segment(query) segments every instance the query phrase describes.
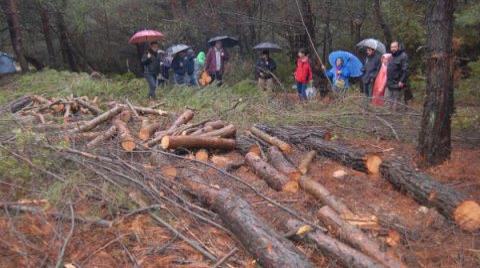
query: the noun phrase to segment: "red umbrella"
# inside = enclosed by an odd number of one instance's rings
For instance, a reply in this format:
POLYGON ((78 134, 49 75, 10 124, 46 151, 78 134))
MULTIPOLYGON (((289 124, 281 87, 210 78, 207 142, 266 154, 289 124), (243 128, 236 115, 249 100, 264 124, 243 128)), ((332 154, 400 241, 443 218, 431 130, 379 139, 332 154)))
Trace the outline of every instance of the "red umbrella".
POLYGON ((163 38, 165 36, 161 32, 153 30, 143 30, 136 33, 130 38, 129 43, 131 44, 135 44, 147 42, 157 41, 163 38))

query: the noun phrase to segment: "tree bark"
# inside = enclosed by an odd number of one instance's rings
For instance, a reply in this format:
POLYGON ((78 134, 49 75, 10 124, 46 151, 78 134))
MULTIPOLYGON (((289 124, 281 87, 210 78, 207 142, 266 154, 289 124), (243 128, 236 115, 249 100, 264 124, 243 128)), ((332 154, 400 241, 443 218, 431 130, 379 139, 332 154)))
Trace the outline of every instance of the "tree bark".
MULTIPOLYGON (((322 252, 327 256, 335 260, 337 260, 346 267, 370 268, 371 267, 384 267, 384 266, 368 256, 333 238, 319 231, 310 231, 303 235, 295 235, 296 240, 303 240, 307 242, 315 244, 321 252, 322 252)), ((298 231, 301 228, 306 226, 299 221, 294 219, 288 220, 286 225, 290 232, 298 231)))
POLYGON ((259 156, 254 153, 248 153, 245 157, 246 162, 258 176, 265 180, 268 185, 273 189, 277 191, 282 191, 296 193, 298 190, 298 181, 290 180, 288 177, 281 173, 269 164, 261 159, 259 156))
POLYGON ((283 152, 288 154, 292 152, 292 147, 287 143, 275 137, 268 134, 256 127, 252 127, 251 130, 252 133, 259 138, 272 145, 276 146, 282 150, 283 152))
POLYGON ((240 241, 243 245, 258 262, 263 267, 267 268, 286 267, 296 268, 297 267, 314 267, 303 254, 299 252, 293 244, 278 234, 259 217, 245 200, 228 190, 215 190, 209 187, 205 186, 200 178, 191 172, 187 172, 184 168, 180 173, 180 179, 186 184, 193 194, 197 196, 210 206, 218 214, 229 229, 240 241))
POLYGON ((17 4, 17 0, 5 0, 0 2, 6 19, 9 31, 12 47, 14 51, 17 60, 20 65, 23 73, 28 71, 28 64, 25 58, 24 53, 23 42, 22 38, 20 21, 17 4))
POLYGON ((300 171, 290 162, 276 146, 271 146, 268 150, 268 157, 269 161, 272 165, 274 167, 282 173, 286 175, 291 180, 297 181, 300 179, 301 175, 300 171))
POLYGON ((302 175, 303 173, 303 175, 307 174, 309 167, 311 163, 314 159, 317 153, 315 150, 311 150, 302 158, 299 164, 298 168, 302 175))
POLYGON ((235 150, 235 140, 231 139, 218 138, 214 137, 185 136, 164 136, 161 141, 161 145, 163 149, 190 148, 203 148, 216 149, 235 150))
POLYGON ((74 53, 70 43, 67 27, 65 22, 63 13, 66 9, 67 4, 66 0, 62 0, 60 9, 56 11, 56 22, 58 30, 60 45, 62 54, 64 61, 68 63, 70 70, 74 72, 78 72, 79 70, 78 65, 76 61, 74 53))
POLYGON ((81 98, 74 99, 77 103, 91 111, 93 115, 98 115, 102 113, 103 113, 103 111, 94 105, 86 101, 81 98))
POLYGON ((381 5, 380 0, 374 0, 373 3, 373 10, 378 24, 381 28, 383 32, 384 36, 384 41, 386 46, 390 45, 393 40, 389 25, 386 23, 381 10, 381 5))
POLYGON ((161 128, 161 123, 157 122, 153 123, 151 123, 148 121, 144 122, 142 122, 142 125, 139 131, 138 137, 143 141, 147 141, 152 135, 152 134, 160 128, 161 128))
POLYGON ((453 76, 453 65, 452 42, 454 15, 456 0, 440 0, 438 1, 429 1, 426 20, 427 24, 427 41, 428 53, 426 73, 427 78, 426 91, 422 120, 422 125, 419 137, 418 151, 420 156, 420 164, 426 166, 430 166, 439 164, 448 159, 451 153, 451 117, 454 111, 453 76))
POLYGON ((190 135, 201 135, 208 132, 218 129, 222 128, 226 125, 225 124, 223 121, 219 120, 215 121, 212 121, 205 123, 203 127, 191 133, 190 135))
POLYGON ((398 268, 406 268, 407 266, 402 263, 399 259, 389 252, 384 252, 380 251, 380 245, 371 239, 359 229, 343 220, 328 206, 324 206, 319 210, 318 215, 321 221, 326 225, 333 230, 337 237, 342 240, 347 242, 367 255, 375 259, 387 267, 398 268))
POLYGON ((89 142, 86 146, 90 149, 93 148, 102 142, 107 140, 111 138, 117 133, 117 129, 115 125, 113 125, 106 131, 102 133, 89 142))
POLYGON ((48 62, 49 66, 54 67, 55 67, 56 64, 54 47, 53 44, 50 29, 50 17, 48 9, 40 3, 38 5, 42 26, 42 31, 47 49, 48 57, 48 62))
POLYGON ((120 139, 121 145, 124 150, 128 152, 132 152, 135 148, 136 146, 135 141, 128 128, 127 124, 131 117, 131 113, 128 109, 124 109, 121 114, 117 115, 112 122, 115 127, 116 127, 120 139))
POLYGON ((387 161, 382 162, 380 167, 381 175, 397 188, 406 192, 414 198, 419 203, 426 206, 437 208, 439 212, 448 218, 453 220, 463 229, 469 231, 475 231, 480 229, 480 205, 475 201, 471 199, 452 188, 439 182, 425 173, 420 172, 412 168, 407 164, 397 161, 387 161))
POLYGON ((260 151, 261 149, 254 139, 246 135, 242 135, 236 138, 236 150, 238 150, 242 155, 246 155, 247 153, 252 152, 256 154, 256 155, 260 155, 260 151))
POLYGON ((229 138, 234 137, 236 133, 236 129, 234 125, 232 124, 230 124, 220 129, 214 130, 198 135, 198 136, 203 137, 212 137, 229 138))
POLYGON ((72 132, 83 132, 88 131, 94 128, 98 125, 112 118, 116 115, 122 112, 123 108, 123 107, 119 106, 115 106, 115 107, 104 113, 98 116, 82 125, 72 130, 72 132))
POLYGON ((194 115, 193 111, 189 110, 186 110, 177 118, 167 130, 157 131, 155 134, 155 138, 144 144, 144 146, 149 147, 151 147, 162 141, 163 137, 170 135, 173 135, 176 129, 182 125, 187 123, 193 119, 194 115))

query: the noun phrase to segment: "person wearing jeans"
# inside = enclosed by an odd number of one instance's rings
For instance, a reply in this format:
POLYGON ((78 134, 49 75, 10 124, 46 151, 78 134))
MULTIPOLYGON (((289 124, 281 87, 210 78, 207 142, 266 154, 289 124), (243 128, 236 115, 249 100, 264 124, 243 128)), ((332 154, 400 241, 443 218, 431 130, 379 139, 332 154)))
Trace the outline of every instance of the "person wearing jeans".
POLYGON ((297 86, 297 89, 300 101, 306 101, 307 99, 306 88, 307 90, 307 84, 313 79, 312 76, 312 72, 306 50, 302 48, 303 49, 299 49, 296 69, 294 75, 297 86))

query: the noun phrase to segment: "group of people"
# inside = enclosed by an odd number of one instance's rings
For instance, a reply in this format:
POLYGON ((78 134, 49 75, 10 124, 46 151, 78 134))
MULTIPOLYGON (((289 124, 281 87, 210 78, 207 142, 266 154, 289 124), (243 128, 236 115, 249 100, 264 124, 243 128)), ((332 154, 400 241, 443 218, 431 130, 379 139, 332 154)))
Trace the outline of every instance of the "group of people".
POLYGON ((197 54, 190 48, 180 51, 172 55, 160 49, 159 43, 154 41, 150 45, 142 57, 141 61, 144 71, 144 75, 149 87, 148 97, 152 99, 156 98, 156 89, 160 86, 164 86, 169 79, 170 68, 174 75, 173 79, 176 85, 182 85, 197 86, 200 80, 201 73, 204 71, 209 75, 209 84, 216 80, 221 86, 225 64, 229 58, 227 53, 223 48, 221 41, 217 41, 214 46, 210 48, 206 55, 202 50, 197 54))
MULTIPOLYGON (((402 96, 406 102, 411 96, 411 91, 407 88, 408 68, 408 56, 401 47, 398 41, 393 41, 390 46, 390 53, 380 55, 375 49, 366 47, 366 56, 363 63, 361 81, 362 85, 361 90, 365 95, 367 102, 371 101, 374 105, 384 105, 384 99, 393 110, 397 110, 398 104, 402 102, 402 96)), ((322 65, 325 76, 329 79, 332 86, 332 90, 335 94, 342 95, 348 90, 351 74, 345 63, 343 58, 340 57, 335 60, 335 65, 328 70, 322 65)), ((305 49, 299 49, 297 63, 295 73, 295 79, 300 100, 307 100, 306 88, 312 83, 312 69, 307 55, 305 49)))
MULTIPOLYGON (((227 53, 224 49, 221 41, 216 41, 206 54, 202 51, 195 55, 194 51, 190 48, 181 51, 173 55, 167 53, 160 49, 157 42, 152 42, 142 59, 145 76, 149 86, 149 98, 155 98, 155 91, 158 86, 164 85, 169 78, 169 69, 173 69, 175 84, 197 86, 203 74, 209 77, 206 83, 217 81, 218 85, 222 84, 223 74, 225 69, 225 65, 229 58, 227 53)), ((361 72, 361 88, 366 98, 367 102, 371 102, 376 105, 383 105, 385 100, 392 109, 396 110, 403 97, 407 100, 408 96, 403 96, 407 93, 408 63, 408 56, 396 40, 390 44, 390 53, 379 54, 377 50, 370 47, 366 47, 366 54, 361 72)), ((307 50, 301 48, 298 52, 294 76, 299 99, 303 101, 308 99, 307 90, 313 83, 313 72, 307 50)), ((334 94, 343 95, 349 88, 349 81, 352 75, 343 57, 335 58, 335 64, 328 70, 322 65, 323 73, 329 80, 334 94)), ((269 50, 263 50, 255 66, 255 75, 259 88, 266 90, 273 90, 275 71, 277 67, 276 63, 270 56, 269 50)))

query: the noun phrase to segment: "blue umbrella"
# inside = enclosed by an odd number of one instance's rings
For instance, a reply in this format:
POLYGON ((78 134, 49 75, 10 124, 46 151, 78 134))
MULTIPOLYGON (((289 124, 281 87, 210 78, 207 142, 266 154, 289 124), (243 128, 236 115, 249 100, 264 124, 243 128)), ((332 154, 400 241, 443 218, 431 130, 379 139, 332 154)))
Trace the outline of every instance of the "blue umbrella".
POLYGON ((335 66, 335 63, 338 58, 342 58, 344 63, 344 65, 348 70, 350 73, 351 77, 359 77, 363 75, 362 71, 363 65, 362 63, 356 56, 349 52, 345 51, 335 51, 329 54, 329 62, 331 66, 335 66))

